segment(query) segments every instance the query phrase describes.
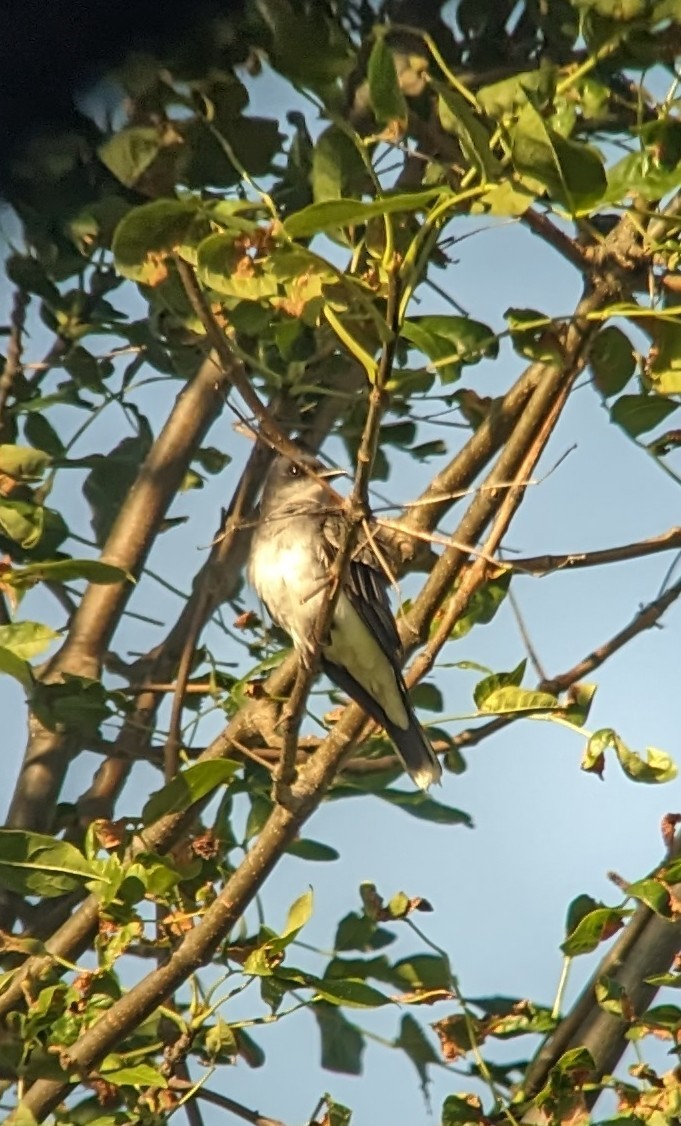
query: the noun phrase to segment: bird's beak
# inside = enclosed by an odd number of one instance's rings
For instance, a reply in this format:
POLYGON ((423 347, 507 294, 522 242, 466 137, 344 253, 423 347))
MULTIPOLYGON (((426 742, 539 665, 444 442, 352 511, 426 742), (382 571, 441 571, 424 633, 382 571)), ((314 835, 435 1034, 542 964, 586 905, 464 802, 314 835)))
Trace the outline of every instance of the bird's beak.
POLYGON ((346 475, 344 469, 324 468, 316 474, 319 478, 327 480, 346 475))

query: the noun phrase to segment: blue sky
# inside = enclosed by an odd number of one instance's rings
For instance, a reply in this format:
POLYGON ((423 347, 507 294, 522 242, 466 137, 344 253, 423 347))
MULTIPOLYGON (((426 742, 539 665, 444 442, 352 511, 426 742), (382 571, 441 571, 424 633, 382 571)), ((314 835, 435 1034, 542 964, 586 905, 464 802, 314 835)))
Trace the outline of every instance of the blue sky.
MULTIPOLYGON (((524 721, 468 752, 466 774, 445 777, 440 798, 471 813, 476 828, 430 826, 371 798, 323 805, 306 834, 339 848, 340 861, 312 866, 287 856, 262 894, 270 924, 283 924, 289 903, 313 884, 315 913, 301 938, 328 950, 339 918, 359 906, 358 884, 371 880, 387 898, 399 890, 429 899, 435 911, 417 919, 431 939, 448 951, 465 996, 501 993, 551 1003, 559 980, 565 908, 582 891, 616 904, 620 896, 605 875, 611 869, 633 880, 661 857, 660 819, 681 806, 678 781, 658 788, 635 785, 609 760, 603 781, 579 771, 583 743, 577 735, 545 723, 524 721)), ((572 446, 559 467, 530 489, 506 545, 521 554, 593 549, 645 538, 679 523, 679 488, 614 426, 584 376, 567 409, 536 476, 541 479, 572 446)), ((383 1119, 404 1126, 436 1120, 442 1097, 467 1088, 467 1082, 443 1069, 432 1072, 431 1098, 436 1117, 430 1119, 414 1072, 403 1054, 370 1041, 360 1080, 326 1073, 318 1068, 318 1037, 312 1015, 302 1012, 252 1033, 267 1053, 266 1069, 252 1072, 242 1064, 213 1078, 209 1084, 289 1124, 307 1121, 325 1090, 354 1109, 357 1126, 383 1119)), ((671 561, 669 554, 638 562, 542 578, 518 578, 513 585, 533 642, 550 675, 566 670, 628 622, 642 603, 655 597, 671 561)), ((556 253, 516 223, 478 222, 478 232, 454 248, 452 265, 437 279, 473 316, 501 330, 507 306, 527 306, 551 314, 570 314, 580 294, 581 281, 556 253)), ((673 607, 662 628, 643 634, 592 677, 599 685, 588 727, 614 727, 631 747, 659 746, 679 758, 678 607, 673 607)), ((225 413, 207 440, 234 456, 230 466, 202 490, 180 495, 171 514, 190 516, 189 522, 159 539, 150 566, 186 592, 239 475, 249 444, 233 432, 233 420, 225 413)), ((448 646, 443 661, 475 660, 496 670, 513 668, 525 653, 511 609, 506 603, 493 623, 448 646)), ((0 680, 0 706, 5 732, 5 777, 9 795, 25 739, 25 716, 19 689, 6 678, 0 680)), ((499 361, 466 369, 463 385, 493 396, 508 386, 524 365, 506 348, 499 361)), ((396 503, 417 495, 440 460, 425 468, 391 453, 391 477, 379 490, 396 503)), ((455 668, 438 668, 433 676, 450 716, 471 712, 474 674, 455 668)), ((169 622, 179 609, 179 599, 157 584, 148 581, 132 596, 131 608, 169 622)), ((295 94, 269 77, 253 82, 253 112, 301 108, 295 94)), ((121 438, 120 417, 106 411, 82 440, 79 453, 109 450, 121 438)), ((376 1013, 348 1012, 350 1018, 383 1038, 395 1035, 402 1014, 393 1008, 376 1013)), ((147 650, 159 637, 153 627, 128 619, 119 637, 122 652, 147 650)), ((120 810, 135 815, 159 778, 142 766, 121 802, 120 810)), ((168 408, 168 384, 143 388, 134 399, 159 424, 168 408)), ((20 615, 60 623, 46 594, 36 591, 23 602, 20 615)), ((83 790, 96 759, 85 755, 69 774, 65 797, 72 800, 83 790)), ((224 1010, 225 1020, 242 1019, 259 1009, 249 990, 224 1010)), ((213 628, 207 636, 222 660, 241 661, 241 653, 213 628)), ((573 967, 566 998, 574 998, 594 961, 580 958, 573 967)), ((421 440, 442 437, 452 455, 464 432, 424 427, 421 440)), ((26 359, 40 359, 49 340, 34 320, 26 359)), ((75 529, 90 536, 84 504, 64 499, 75 529)), ((418 942, 406 932, 388 952, 392 958, 417 950, 418 942)), ((450 312, 441 298, 426 293, 420 312, 450 312)), ((425 1023, 447 1014, 454 1006, 412 1010, 425 1023)), ((205 720, 201 739, 218 732, 222 719, 216 713, 205 720)), ((74 483, 63 473, 54 496, 66 498, 74 483)), ((223 1112, 205 1109, 206 1123, 221 1121, 223 1112)), ((304 950, 290 955, 295 964, 311 964, 304 950)), ((520 1057, 523 1046, 516 1043, 499 1055, 520 1057)), ((3 315, 10 295, 1 296, 3 315)))

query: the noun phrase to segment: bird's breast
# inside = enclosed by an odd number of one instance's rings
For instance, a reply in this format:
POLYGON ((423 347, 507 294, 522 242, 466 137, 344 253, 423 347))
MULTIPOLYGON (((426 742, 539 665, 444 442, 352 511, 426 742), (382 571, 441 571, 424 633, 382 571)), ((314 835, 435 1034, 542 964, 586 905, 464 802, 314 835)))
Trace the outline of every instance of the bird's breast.
POLYGON ((319 611, 319 607, 324 588, 325 572, 315 550, 312 540, 301 527, 297 535, 272 535, 258 536, 253 543, 248 570, 249 579, 274 621, 291 636, 296 648, 303 650, 310 648, 312 641, 312 630, 319 611))

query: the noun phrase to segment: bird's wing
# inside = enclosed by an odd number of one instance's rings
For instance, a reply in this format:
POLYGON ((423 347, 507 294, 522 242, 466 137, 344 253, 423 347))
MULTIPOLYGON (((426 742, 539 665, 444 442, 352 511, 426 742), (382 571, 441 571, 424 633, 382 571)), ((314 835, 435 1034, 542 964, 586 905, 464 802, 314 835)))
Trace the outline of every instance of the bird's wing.
MULTIPOLYGON (((346 569, 343 588, 353 607, 359 615, 395 668, 399 670, 402 646, 387 594, 387 580, 384 570, 369 541, 365 539, 359 546, 346 569)), ((342 518, 337 512, 325 517, 321 530, 320 547, 325 565, 330 565, 337 553, 340 536, 340 522, 342 518)))

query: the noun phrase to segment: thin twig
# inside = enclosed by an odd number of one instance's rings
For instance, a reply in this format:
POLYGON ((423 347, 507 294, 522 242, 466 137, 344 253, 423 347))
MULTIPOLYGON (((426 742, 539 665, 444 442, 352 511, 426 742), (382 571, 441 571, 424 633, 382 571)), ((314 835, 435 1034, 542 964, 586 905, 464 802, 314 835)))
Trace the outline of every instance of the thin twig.
MULTIPOLYGON (((285 1126, 282 1122, 261 1114, 248 1108, 230 1097, 201 1086, 196 1092, 196 1097, 228 1111, 238 1117, 254 1126, 285 1126)), ((170 1090, 185 1091, 195 1085, 190 1082, 178 1079, 169 1079, 170 1090)))
POLYGON ((517 599, 512 589, 509 589, 507 594, 508 600, 529 659, 538 677, 542 680, 546 679, 546 674, 531 638, 522 612, 517 599))
POLYGON ((616 547, 587 552, 572 552, 564 554, 548 554, 512 560, 512 567, 517 572, 541 575, 561 570, 571 571, 594 566, 599 566, 639 558, 669 550, 678 550, 681 546, 681 526, 675 526, 660 535, 616 547))

